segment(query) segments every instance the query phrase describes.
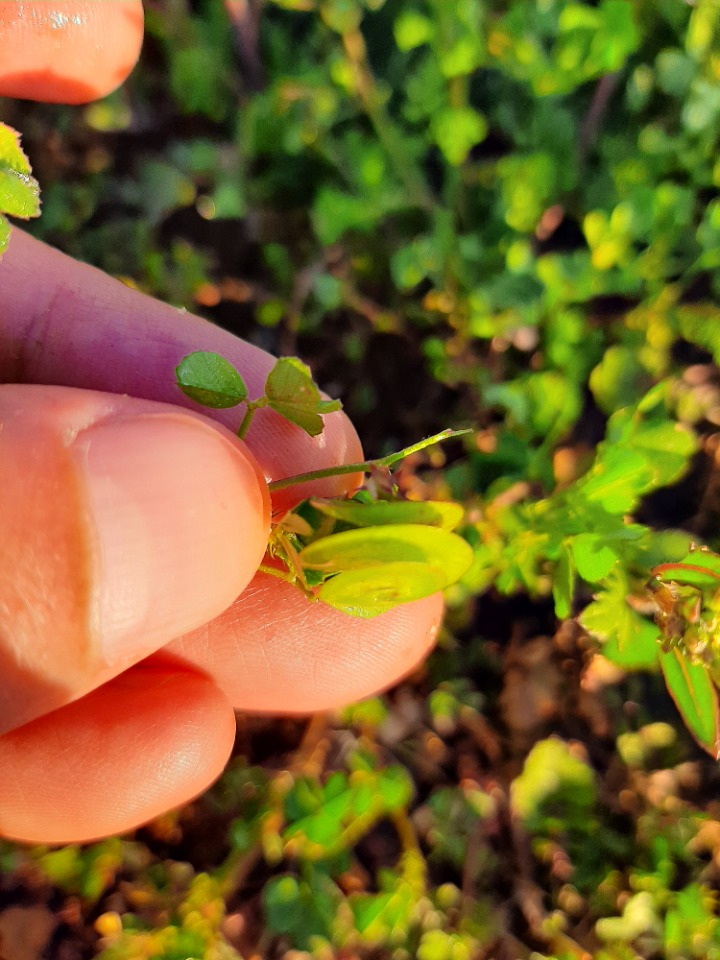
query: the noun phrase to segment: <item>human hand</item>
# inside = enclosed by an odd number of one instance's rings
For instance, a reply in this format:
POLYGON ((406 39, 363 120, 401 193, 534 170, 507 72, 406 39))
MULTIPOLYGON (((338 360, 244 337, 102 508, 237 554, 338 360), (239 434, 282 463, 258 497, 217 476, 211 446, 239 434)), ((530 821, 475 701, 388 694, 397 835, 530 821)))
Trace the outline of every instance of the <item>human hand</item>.
MULTIPOLYGON (((214 326, 138 293, 15 230, 0 266, 0 630, 0 834, 33 842, 78 842, 130 829, 201 792, 222 771, 235 737, 233 709, 291 714, 323 710, 370 694, 406 674, 432 646, 441 612, 439 597, 418 601, 371 620, 358 620, 306 600, 296 589, 256 572, 268 534, 269 504, 265 480, 361 459, 357 436, 343 413, 329 415, 323 435, 314 441, 267 409, 258 412, 244 446, 227 429, 233 414, 219 412, 213 421, 196 413, 175 387, 171 371, 184 354, 200 349, 217 351, 240 368, 252 392, 259 393, 273 358, 214 326)), ((106 92, 129 72, 140 45, 143 15, 136 0, 92 0, 51 4, 30 31, 17 27, 28 5, 0 1, 0 94, 77 101, 106 92), (101 51, 94 65, 85 53, 101 51)), ((346 477, 314 485, 317 494, 338 494, 346 477)))

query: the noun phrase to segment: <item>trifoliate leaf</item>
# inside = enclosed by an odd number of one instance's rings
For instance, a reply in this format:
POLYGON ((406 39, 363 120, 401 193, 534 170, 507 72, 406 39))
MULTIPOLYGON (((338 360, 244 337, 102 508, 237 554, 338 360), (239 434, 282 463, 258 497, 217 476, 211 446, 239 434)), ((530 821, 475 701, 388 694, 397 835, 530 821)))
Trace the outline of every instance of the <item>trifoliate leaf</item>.
POLYGON ((25 219, 37 216, 40 211, 39 186, 36 180, 32 177, 30 165, 20 146, 19 134, 7 125, 0 123, 0 212, 25 219))
POLYGON ((341 402, 323 400, 318 388, 314 382, 309 368, 298 359, 293 357, 286 357, 278 360, 268 376, 265 387, 265 393, 270 407, 286 419, 305 430, 311 436, 316 436, 322 433, 323 427, 321 416, 341 409, 341 402))
POLYGON ((197 351, 185 357, 176 368, 177 383, 187 396, 204 406, 216 409, 233 407, 243 402, 247 397, 247 388, 240 374, 226 359, 216 353, 201 351, 197 351))

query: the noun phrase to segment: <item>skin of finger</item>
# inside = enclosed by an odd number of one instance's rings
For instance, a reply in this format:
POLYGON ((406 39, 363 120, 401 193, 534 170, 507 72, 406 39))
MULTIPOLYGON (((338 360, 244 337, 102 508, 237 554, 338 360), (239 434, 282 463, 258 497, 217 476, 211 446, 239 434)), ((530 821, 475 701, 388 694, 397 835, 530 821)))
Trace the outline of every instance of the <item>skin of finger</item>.
POLYGON ((234 712, 215 684, 203 675, 164 663, 149 661, 130 670, 85 697, 0 737, 0 835, 27 842, 52 844, 87 841, 127 831, 187 801, 205 790, 220 774, 232 750, 235 732, 234 712))
MULTIPOLYGON (((168 620, 155 631, 143 652, 110 663, 103 649, 96 615, 102 571, 87 489, 75 451, 96 426, 118 421, 136 423, 136 417, 163 414, 165 418, 187 420, 207 432, 207 442, 222 443, 242 449, 235 437, 199 415, 127 397, 65 388, 2 384, 0 392, 0 486, 6 506, 0 513, 0 731, 5 731, 79 697, 182 632, 181 620, 191 618, 196 628, 224 610, 251 579, 264 552, 269 526, 269 501, 259 469, 247 455, 228 458, 227 485, 212 496, 224 501, 212 515, 217 530, 202 548, 203 570, 197 571, 195 554, 180 562, 183 569, 165 577, 159 572, 148 580, 156 594, 144 598, 154 620, 158 608, 169 611, 168 620), (176 597, 179 571, 203 585, 179 610, 176 597), (243 537, 227 536, 226 530, 243 530, 243 537)), ((125 541, 129 550, 145 536, 142 528, 139 541, 131 536, 125 541)), ((158 490, 159 509, 165 503, 163 492, 158 490)))
POLYGON ((375 694, 409 674, 434 646, 444 608, 440 594, 397 607, 372 619, 352 617, 321 603, 310 603, 296 587, 259 572, 237 601, 213 622, 174 641, 165 650, 211 675, 236 709, 254 712, 301 714, 338 707, 375 694))
MULTIPOLYGON (((50 383, 108 391, 179 404, 195 410, 199 409, 175 385, 174 368, 185 355, 198 349, 218 352, 236 365, 247 382, 251 399, 261 395, 274 357, 202 319, 149 298, 89 266, 81 264, 15 229, 0 265, 0 382, 50 383)), ((342 411, 324 417, 324 432, 314 439, 270 410, 259 410, 245 440, 269 480, 362 460, 362 451, 355 429, 342 411)), ((357 474, 314 483, 311 492, 317 496, 335 496, 357 487, 357 474)), ((279 511, 309 494, 309 488, 296 487, 275 495, 273 505, 279 511)), ((242 413, 233 410, 205 412, 233 430, 239 425, 242 413)))
POLYGON ((83 103, 106 95, 120 85, 130 73, 139 56, 143 34, 143 14, 141 0, 58 0, 54 2, 20 2, 16 0, 1 0, 0 5, 0 95, 52 102, 83 103))

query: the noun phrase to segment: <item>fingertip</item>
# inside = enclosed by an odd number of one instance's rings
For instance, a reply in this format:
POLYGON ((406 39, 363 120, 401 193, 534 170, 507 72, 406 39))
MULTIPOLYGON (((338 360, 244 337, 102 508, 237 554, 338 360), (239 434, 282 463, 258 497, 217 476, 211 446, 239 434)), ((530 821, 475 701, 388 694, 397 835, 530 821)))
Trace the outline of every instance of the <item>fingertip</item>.
POLYGON ((0 486, 13 510, 0 513, 0 659, 4 672, 0 690, 0 730, 11 729, 82 694, 154 652, 175 637, 210 620, 233 602, 253 575, 265 551, 270 524, 267 486, 248 452, 232 434, 198 414, 127 397, 56 387, 0 384, 0 486))
POLYGON ((436 594, 395 608, 372 619, 352 617, 321 603, 311 603, 295 586, 259 572, 237 601, 212 623, 173 642, 167 649, 174 655, 210 674, 236 709, 255 712, 310 713, 346 705, 387 689, 412 671, 426 657, 436 642, 444 607, 442 595, 436 594))
POLYGON ((16 0, 0 0, 0 95, 4 96, 72 104, 83 103, 107 95, 126 79, 138 59, 143 38, 143 13, 141 0, 60 0, 56 3, 21 3, 16 0))
POLYGON ((235 733, 234 714, 227 700, 211 680, 198 673, 161 661, 147 661, 79 700, 0 737, 0 834, 23 842, 56 844, 86 842, 132 829, 197 796, 219 776, 231 752, 235 733))

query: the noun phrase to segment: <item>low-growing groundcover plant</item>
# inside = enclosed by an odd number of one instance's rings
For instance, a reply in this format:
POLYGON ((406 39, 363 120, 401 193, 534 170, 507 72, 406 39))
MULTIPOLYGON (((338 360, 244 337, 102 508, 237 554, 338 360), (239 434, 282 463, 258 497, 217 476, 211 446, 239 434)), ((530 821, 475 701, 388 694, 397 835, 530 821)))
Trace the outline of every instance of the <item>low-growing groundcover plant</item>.
MULTIPOLYGON (((540 958, 709 958, 720 956, 720 781, 717 764, 720 340, 717 299, 720 294, 720 14, 716 0, 275 0, 237 5, 231 26, 219 3, 199 1, 148 5, 148 37, 141 67, 124 90, 85 110, 2 105, 2 117, 19 130, 43 187, 43 214, 32 231, 161 297, 206 315, 278 354, 304 356, 327 393, 341 396, 374 460, 456 425, 473 424, 472 434, 411 454, 393 472, 400 503, 460 503, 464 516, 452 532, 472 547, 472 565, 448 591, 445 631, 430 661, 394 691, 336 714, 300 721, 240 718, 236 758, 208 795, 126 839, 54 851, 2 845, 2 904, 34 906, 57 918, 46 954, 124 958, 189 957, 540 958)), ((292 549, 273 561, 286 574, 302 538, 356 524, 358 509, 388 509, 379 502, 308 503, 275 529, 292 549)))

